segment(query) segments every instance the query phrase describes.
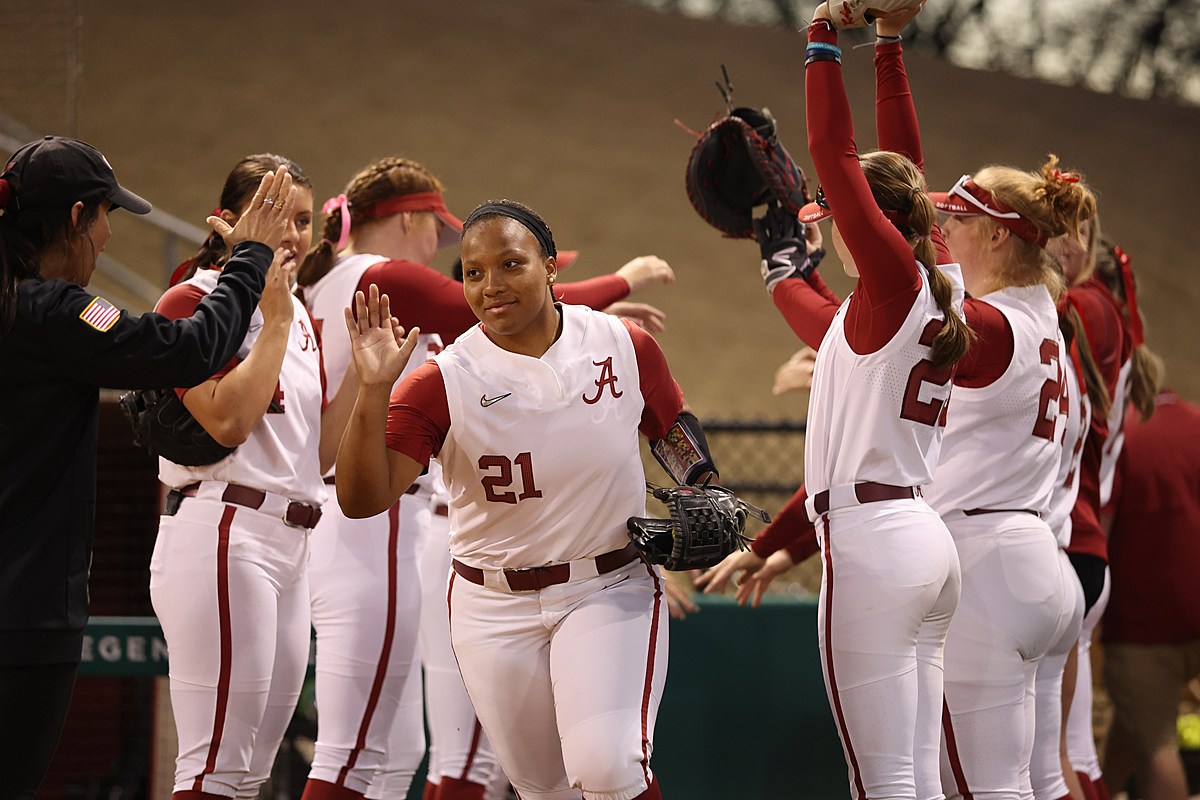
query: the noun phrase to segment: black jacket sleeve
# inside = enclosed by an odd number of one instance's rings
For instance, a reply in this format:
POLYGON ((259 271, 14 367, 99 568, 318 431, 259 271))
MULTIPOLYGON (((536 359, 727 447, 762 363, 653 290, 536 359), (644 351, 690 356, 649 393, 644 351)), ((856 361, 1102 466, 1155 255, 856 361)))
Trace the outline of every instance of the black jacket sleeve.
POLYGON ((66 370, 81 383, 109 388, 190 387, 199 384, 223 367, 236 353, 244 339, 264 285, 265 274, 274 254, 266 245, 248 241, 236 246, 214 290, 200 302, 191 318, 172 320, 154 312, 138 316, 121 311, 109 328, 104 320, 99 329, 82 317, 95 298, 78 286, 63 281, 57 291, 40 291, 35 302, 43 307, 31 310, 34 318, 40 317, 56 369, 66 370))

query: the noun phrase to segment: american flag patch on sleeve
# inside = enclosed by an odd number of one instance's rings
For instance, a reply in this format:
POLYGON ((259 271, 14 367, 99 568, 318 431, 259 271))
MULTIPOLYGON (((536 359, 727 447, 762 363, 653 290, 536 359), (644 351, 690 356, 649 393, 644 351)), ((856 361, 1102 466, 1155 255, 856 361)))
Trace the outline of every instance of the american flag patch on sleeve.
POLYGON ((102 298, 96 296, 80 314, 80 319, 99 332, 107 332, 117 321, 121 314, 121 310, 102 298))

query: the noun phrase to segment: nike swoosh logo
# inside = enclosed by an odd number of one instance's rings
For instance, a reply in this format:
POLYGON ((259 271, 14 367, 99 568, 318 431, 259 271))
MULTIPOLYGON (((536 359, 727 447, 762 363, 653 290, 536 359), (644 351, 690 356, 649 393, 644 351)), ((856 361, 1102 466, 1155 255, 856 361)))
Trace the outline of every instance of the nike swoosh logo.
POLYGON ((485 395, 482 395, 480 401, 480 405, 485 408, 490 406, 495 403, 506 398, 511 395, 511 392, 493 398, 489 398, 485 395))

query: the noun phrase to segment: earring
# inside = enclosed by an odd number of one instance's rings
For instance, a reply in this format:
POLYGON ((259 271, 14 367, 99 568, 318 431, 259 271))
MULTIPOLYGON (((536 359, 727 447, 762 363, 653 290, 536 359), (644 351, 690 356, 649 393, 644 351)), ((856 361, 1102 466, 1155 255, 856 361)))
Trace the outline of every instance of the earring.
POLYGON ((552 275, 548 277, 548 285, 553 285, 553 284, 555 280, 555 276, 552 275))

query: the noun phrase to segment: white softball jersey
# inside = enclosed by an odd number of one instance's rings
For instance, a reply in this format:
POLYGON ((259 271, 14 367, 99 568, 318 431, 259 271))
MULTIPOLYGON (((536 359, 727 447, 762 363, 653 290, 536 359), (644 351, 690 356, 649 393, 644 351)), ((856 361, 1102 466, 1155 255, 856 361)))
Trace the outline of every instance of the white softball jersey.
POLYGON ((942 451, 928 502, 943 516, 954 510, 993 509, 1047 511, 1058 471, 1062 431, 1059 410, 1065 347, 1058 326, 1057 311, 1046 287, 1041 286, 1009 287, 978 299, 998 309, 1009 322, 1015 343, 1012 359, 999 379, 982 388, 955 387, 954 400, 942 444, 942 451))
MULTIPOLYGON (((314 318, 321 327, 327 389, 327 396, 331 399, 335 396, 352 362, 349 334, 345 329, 344 309, 351 304, 364 274, 371 266, 390 259, 376 254, 356 254, 338 260, 328 273, 318 281, 305 289, 305 300, 314 318)), ((396 384, 410 373, 443 349, 443 342, 439 334, 420 334, 417 346, 396 384)), ((428 487, 435 478, 426 473, 415 482, 423 488, 428 487)), ((334 475, 332 466, 326 475, 334 475)))
MULTIPOLYGON (((321 353, 316 331, 303 304, 293 297, 294 311, 287 346, 272 406, 250 433, 246 441, 227 457, 211 465, 195 467, 182 466, 159 457, 159 479, 167 486, 177 488, 201 481, 219 481, 238 484, 313 505, 321 505, 327 496, 320 474, 318 448, 323 396, 321 353)), ((262 329, 263 316, 256 308, 245 338, 237 353, 239 361, 248 356, 262 329)), ((214 288, 220 271, 204 268, 180 286, 193 285, 207 294, 214 288)))
MULTIPOLYGON (((832 487, 861 482, 872 482, 901 486, 921 486, 930 483, 937 460, 945 409, 951 393, 951 369, 936 370, 928 359, 933 338, 941 328, 945 317, 935 302, 922 265, 922 287, 906 319, 891 340, 881 350, 861 356, 853 351, 843 331, 850 298, 840 306, 818 352, 809 404, 805 450, 805 478, 810 497, 832 487)), ((938 266, 953 285, 953 307, 961 312, 964 286, 958 264, 938 266)))
POLYGON ((644 406, 635 350, 629 333, 617 317, 564 303, 562 334, 540 359, 513 353, 496 346, 477 325, 435 357, 444 382, 451 425, 438 457, 450 497, 451 553, 463 563, 480 568, 527 568, 595 556, 627 545, 626 518, 645 514, 645 477, 639 451, 638 430, 644 406))
POLYGON ((1073 359, 1067 356, 1063 361, 1063 373, 1062 396, 1060 404, 1060 416, 1064 421, 1061 445, 1062 449, 1059 467, 1051 497, 1049 508, 1044 518, 1054 533, 1060 548, 1066 548, 1070 543, 1072 528, 1071 512, 1078 496, 1080 467, 1085 439, 1090 425, 1091 415, 1091 404, 1086 392, 1082 388, 1079 376, 1073 359))

